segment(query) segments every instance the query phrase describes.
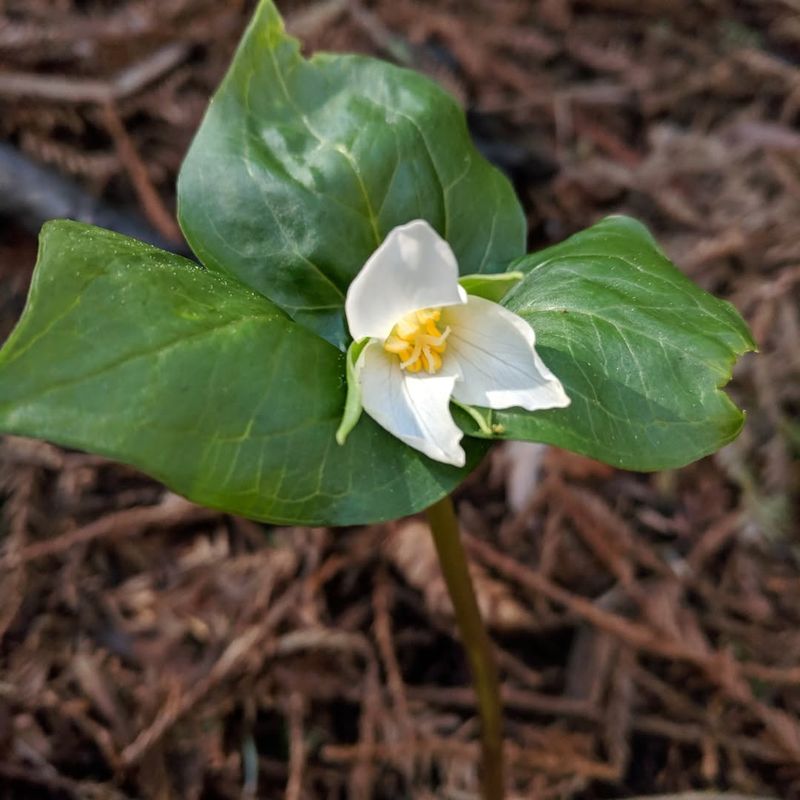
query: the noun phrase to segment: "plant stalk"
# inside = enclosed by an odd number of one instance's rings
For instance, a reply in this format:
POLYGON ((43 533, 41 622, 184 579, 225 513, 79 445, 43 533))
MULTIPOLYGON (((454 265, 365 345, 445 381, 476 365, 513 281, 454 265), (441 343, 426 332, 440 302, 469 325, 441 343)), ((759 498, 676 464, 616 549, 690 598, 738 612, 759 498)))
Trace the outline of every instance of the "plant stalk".
POLYGON ((482 620, 459 531, 459 526, 451 497, 447 496, 426 510, 444 578, 454 607, 457 626, 468 657, 481 720, 482 764, 482 800, 501 800, 504 796, 504 771, 502 721, 502 710, 497 669, 490 640, 482 620))

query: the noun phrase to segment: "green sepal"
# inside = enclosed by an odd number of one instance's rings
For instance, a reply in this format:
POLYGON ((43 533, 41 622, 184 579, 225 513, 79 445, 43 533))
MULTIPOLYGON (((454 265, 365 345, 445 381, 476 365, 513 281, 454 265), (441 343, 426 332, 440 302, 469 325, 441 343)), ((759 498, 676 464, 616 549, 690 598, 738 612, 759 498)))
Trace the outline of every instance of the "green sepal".
POLYGON ((346 353, 346 370, 347 394, 341 422, 336 433, 336 440, 339 445, 344 445, 348 436, 358 422, 363 411, 361 387, 357 367, 359 357, 370 340, 366 337, 351 343, 346 353))
POLYGON ((476 424, 481 435, 490 438, 497 432, 492 427, 491 417, 492 419, 492 409, 480 409, 474 406, 462 403, 451 397, 450 403, 463 412, 476 424))
POLYGON ((477 296, 493 302, 500 303, 505 296, 524 278, 524 273, 520 271, 510 271, 505 273, 491 274, 474 274, 461 277, 459 283, 469 295, 477 296))

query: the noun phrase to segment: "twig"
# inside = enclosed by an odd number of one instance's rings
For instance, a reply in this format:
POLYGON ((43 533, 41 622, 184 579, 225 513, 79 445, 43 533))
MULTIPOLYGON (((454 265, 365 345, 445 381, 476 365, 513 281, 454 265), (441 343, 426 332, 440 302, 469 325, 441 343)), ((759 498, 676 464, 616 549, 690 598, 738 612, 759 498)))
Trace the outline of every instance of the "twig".
POLYGON ((305 704, 303 696, 298 692, 292 692, 288 699, 289 754, 289 771, 285 794, 285 800, 301 800, 303 785, 303 777, 306 760, 306 750, 303 729, 303 719, 305 715, 305 704))
POLYGON ((185 59, 189 51, 189 44, 179 42, 170 44, 154 52, 141 61, 123 69, 109 81, 85 78, 71 78, 33 73, 13 72, 0 72, 0 95, 8 97, 31 97, 69 103, 96 103, 102 105, 115 100, 119 100, 134 94, 172 69, 185 59))
POLYGON ((145 215, 162 236, 177 244, 183 241, 181 232, 173 216, 168 210, 152 183, 146 166, 142 160, 121 119, 113 101, 103 104, 102 111, 103 120, 114 142, 117 153, 129 176, 140 202, 145 215))
POLYGON ((15 618, 24 599, 26 579, 25 564, 18 559, 19 553, 23 552, 27 541, 33 496, 37 472, 35 467, 27 466, 16 470, 11 476, 12 492, 3 509, 3 516, 9 528, 6 538, 6 546, 11 556, 12 565, 7 574, 2 576, 2 608, 0 608, 0 640, 2 640, 15 618))
MULTIPOLYGON (((661 736, 669 741, 695 745, 700 745, 708 732, 705 726, 686 722, 675 722, 653 715, 643 715, 634 717, 632 726, 635 731, 661 736)), ((726 746, 732 746, 747 756, 758 759, 769 764, 780 764, 785 763, 784 755, 751 736, 729 736, 714 732, 720 743, 726 746)))
MULTIPOLYGON (((376 723, 381 705, 380 698, 380 685, 377 662, 374 658, 370 658, 367 664, 361 696, 361 712, 359 722, 359 744, 367 748, 375 744, 376 740, 376 723)), ((353 800, 369 800, 374 794, 373 780, 374 776, 374 769, 370 759, 365 756, 353 763, 348 784, 348 791, 347 796, 353 800)))
POLYGON ((7 553, 0 561, 0 566, 9 567, 47 557, 61 554, 73 547, 107 536, 116 538, 138 534, 147 528, 156 525, 167 526, 210 519, 220 515, 217 512, 197 506, 169 492, 159 504, 146 507, 136 507, 109 514, 79 529, 67 532, 61 536, 28 545, 18 553, 7 553))
MULTIPOLYGON (((394 761, 405 753, 410 753, 416 756, 423 753, 437 757, 459 758, 475 763, 479 757, 478 743, 461 742, 451 738, 427 737, 410 742, 382 743, 369 746, 357 745, 326 746, 322 750, 322 759, 337 763, 348 763, 365 757, 388 762, 394 761)), ((540 749, 522 748, 508 742, 506 756, 510 766, 541 770, 556 775, 579 775, 603 781, 614 781, 619 779, 618 770, 612 765, 591 760, 576 753, 547 752, 540 749)))
MULTIPOLYGON (((415 734, 408 706, 406 688, 394 648, 391 613, 392 592, 385 568, 381 567, 376 576, 372 597, 374 613, 374 633, 379 655, 385 671, 389 691, 401 732, 404 738, 413 739, 415 734)), ((413 768, 413 763, 409 761, 403 764, 406 776, 410 778, 413 768)))
POLYGON ((306 39, 327 28, 343 14, 348 4, 348 0, 324 0, 312 4, 308 7, 286 16, 286 28, 293 35, 301 39, 306 39))
MULTIPOLYGON (((552 696, 505 686, 500 690, 504 705, 514 710, 563 717, 574 717, 587 720, 597 720, 600 716, 598 710, 582 699, 552 696)), ((474 709, 476 705, 476 696, 472 687, 453 687, 417 686, 408 689, 409 697, 415 701, 467 709, 474 709)))

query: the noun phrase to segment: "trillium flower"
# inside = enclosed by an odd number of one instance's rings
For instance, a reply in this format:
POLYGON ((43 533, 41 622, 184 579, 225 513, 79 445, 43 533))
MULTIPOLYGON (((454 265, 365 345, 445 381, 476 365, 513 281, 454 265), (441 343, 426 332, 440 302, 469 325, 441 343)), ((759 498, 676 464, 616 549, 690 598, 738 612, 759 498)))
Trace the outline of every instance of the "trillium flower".
POLYGON ((358 418, 361 408, 389 433, 433 459, 456 466, 465 465, 465 453, 460 443, 464 432, 456 425, 450 410, 451 400, 465 407, 503 409, 516 406, 531 411, 568 406, 570 401, 558 379, 550 372, 536 352, 534 330, 522 318, 493 301, 467 293, 460 284, 457 260, 448 243, 424 220, 416 220, 393 229, 350 284, 345 303, 346 318, 353 340, 348 367, 348 408, 356 395, 357 412, 348 409, 337 437, 341 443, 358 418))

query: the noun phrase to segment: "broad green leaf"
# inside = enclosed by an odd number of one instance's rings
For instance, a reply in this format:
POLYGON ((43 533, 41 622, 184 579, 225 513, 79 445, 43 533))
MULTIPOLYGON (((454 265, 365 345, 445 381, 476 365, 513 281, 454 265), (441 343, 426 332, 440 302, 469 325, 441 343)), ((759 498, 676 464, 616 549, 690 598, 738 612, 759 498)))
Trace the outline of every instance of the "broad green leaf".
POLYGON ((751 334, 734 307, 706 293, 677 270, 661 252, 646 229, 631 218, 611 217, 562 243, 511 265, 527 275, 502 303, 529 322, 537 334, 537 352, 563 384, 572 401, 568 408, 530 413, 519 409, 491 413, 491 423, 502 426, 501 438, 548 442, 627 469, 650 470, 678 467, 714 451, 737 436, 743 424, 743 416, 723 391, 737 356, 755 348, 751 334))
POLYGON ((447 93, 419 74, 365 57, 322 54, 304 60, 297 42, 285 34, 281 19, 272 1, 261 1, 227 75, 210 106, 182 168, 178 184, 180 222, 192 249, 210 270, 235 277, 281 306, 289 315, 344 350, 347 340, 342 304, 350 282, 392 228, 418 218, 426 219, 449 241, 465 274, 503 271, 509 262, 525 253, 525 219, 509 181, 478 154, 470 140, 462 110, 447 93))
POLYGON ((62 445, 93 451, 137 466, 188 497, 206 505, 273 522, 340 525, 390 519, 420 510, 457 486, 485 451, 485 444, 467 448, 468 467, 460 470, 433 461, 400 443, 365 416, 342 447, 333 439, 345 404, 344 354, 290 319, 269 301, 238 283, 205 270, 184 259, 91 226, 61 221, 44 226, 36 273, 23 317, 0 353, 0 428, 3 432, 46 439, 62 445))

